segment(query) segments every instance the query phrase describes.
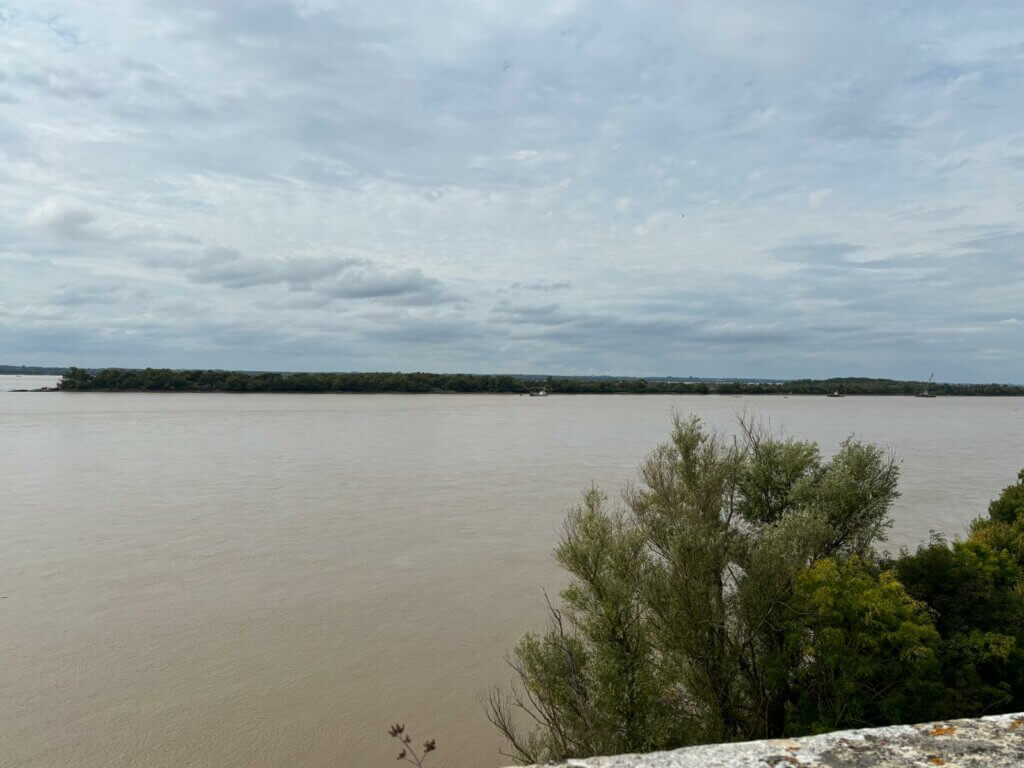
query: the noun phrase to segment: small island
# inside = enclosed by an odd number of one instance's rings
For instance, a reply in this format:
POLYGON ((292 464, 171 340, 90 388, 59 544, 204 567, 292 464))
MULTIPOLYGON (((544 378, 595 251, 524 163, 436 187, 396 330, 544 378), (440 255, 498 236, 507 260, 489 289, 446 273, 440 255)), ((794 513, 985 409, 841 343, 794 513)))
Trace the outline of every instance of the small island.
MULTIPOLYGON (((371 372, 308 373, 302 372, 249 372, 218 370, 176 370, 164 368, 129 369, 109 368, 94 370, 72 367, 65 370, 57 389, 64 391, 267 392, 296 393, 488 393, 527 394, 542 391, 548 394, 708 394, 731 395, 830 395, 838 391, 846 395, 919 395, 929 384, 922 381, 905 381, 877 378, 844 378, 777 380, 760 379, 652 378, 597 376, 543 376, 500 374, 371 372)), ((937 396, 1024 396, 1024 385, 961 383, 930 384, 930 392, 937 396)))

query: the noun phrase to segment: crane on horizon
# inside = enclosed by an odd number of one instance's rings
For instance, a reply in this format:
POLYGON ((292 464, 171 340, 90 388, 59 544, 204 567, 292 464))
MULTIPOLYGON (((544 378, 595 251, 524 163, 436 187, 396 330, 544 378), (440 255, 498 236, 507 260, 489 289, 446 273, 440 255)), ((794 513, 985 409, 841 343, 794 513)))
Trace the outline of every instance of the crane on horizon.
POLYGON ((934 378, 934 373, 931 373, 929 378, 925 385, 923 390, 915 396, 917 397, 928 398, 933 398, 937 396, 933 393, 929 392, 929 388, 934 378))

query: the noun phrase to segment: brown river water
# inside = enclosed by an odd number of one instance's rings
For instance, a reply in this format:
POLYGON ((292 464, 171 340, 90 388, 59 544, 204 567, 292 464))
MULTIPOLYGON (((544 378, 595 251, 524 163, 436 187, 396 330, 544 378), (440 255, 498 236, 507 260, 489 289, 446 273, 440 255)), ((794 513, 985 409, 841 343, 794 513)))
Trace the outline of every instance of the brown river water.
POLYGON ((957 535, 1024 466, 1024 399, 820 397, 377 395, 7 393, 6 389, 47 384, 53 379, 0 377, 0 765, 33 768, 244 766, 365 768, 393 763, 397 751, 385 732, 391 722, 404 722, 417 739, 437 738, 436 766, 494 766, 506 763, 479 703, 480 693, 508 678, 502 659, 521 634, 544 623, 543 589, 555 593, 563 581, 550 559, 565 511, 593 481, 615 496, 646 453, 667 436, 672 412, 700 414, 711 425, 729 430, 740 411, 759 416, 797 437, 817 440, 828 453, 849 433, 894 448, 902 464, 901 498, 894 510, 893 548, 926 538, 931 530, 957 535))

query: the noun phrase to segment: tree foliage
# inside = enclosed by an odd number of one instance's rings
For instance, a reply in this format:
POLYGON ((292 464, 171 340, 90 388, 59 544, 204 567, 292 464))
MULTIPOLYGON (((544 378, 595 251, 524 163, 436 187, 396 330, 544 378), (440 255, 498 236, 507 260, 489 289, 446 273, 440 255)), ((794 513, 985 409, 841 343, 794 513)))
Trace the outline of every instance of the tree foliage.
POLYGON ((548 631, 542 635, 528 634, 519 642, 512 665, 523 685, 515 688, 507 698, 497 693, 490 698, 490 717, 508 737, 515 757, 537 759, 547 755, 600 754, 656 749, 685 738, 678 702, 663 696, 655 647, 655 626, 637 591, 636 575, 644 568, 645 544, 638 529, 627 517, 608 510, 604 496, 594 488, 568 516, 564 537, 555 554, 559 564, 578 578, 563 591, 563 608, 551 608, 548 631), (522 732, 516 724, 516 712, 526 712, 548 727, 522 732))
POLYGON ((999 497, 990 504, 988 518, 978 518, 972 526, 971 538, 976 541, 985 542, 998 551, 1004 550, 1011 554, 1020 565, 1024 568, 1024 469, 1018 474, 1018 482, 1003 489, 999 497))
POLYGON ((943 640, 941 655, 944 695, 935 705, 938 717, 975 716, 1024 707, 1024 469, 1017 483, 1008 487, 989 505, 989 517, 975 520, 968 540, 948 543, 939 536, 912 554, 904 552, 894 564, 898 575, 912 595, 930 605, 943 640))
POLYGON ((927 717, 933 700, 944 691, 938 680, 941 639, 925 604, 912 599, 892 571, 878 571, 856 556, 846 560, 823 559, 800 574, 790 606, 795 614, 789 619, 795 656, 803 662, 794 666, 793 703, 785 730, 794 735, 833 730, 854 723, 916 722, 927 717))
POLYGON ((507 739, 510 757, 526 762, 677 747, 690 744, 798 735, 841 728, 979 715, 1024 706, 1024 585, 1020 544, 1024 525, 1024 474, 991 505, 989 519, 975 522, 969 539, 949 544, 938 537, 912 554, 882 560, 874 551, 890 524, 888 510, 897 496, 897 467, 892 457, 875 446, 849 438, 827 459, 815 444, 776 436, 748 421, 740 421, 739 437, 729 440, 704 428, 698 419, 675 420, 671 438, 642 464, 638 482, 624 492, 622 505, 612 505, 594 488, 568 516, 556 559, 571 577, 543 633, 526 635, 511 654, 512 686, 490 692, 487 714, 507 739))
POLYGON ((824 459, 815 444, 775 437, 751 423, 741 423, 741 438, 729 442, 692 419, 675 423, 671 441, 657 449, 642 466, 639 484, 625 492, 625 509, 612 510, 595 490, 569 516, 557 559, 572 577, 545 635, 526 635, 510 660, 515 674, 512 689, 491 693, 489 717, 507 737, 514 757, 531 763, 587 754, 645 750, 692 743, 767 737, 784 733, 798 697, 796 671, 804 663, 805 643, 819 641, 813 631, 794 642, 795 596, 802 572, 824 560, 861 562, 887 529, 886 513, 896 494, 897 468, 892 459, 874 446, 846 440, 831 460, 824 459), (533 730, 519 727, 522 718, 534 724, 533 730))

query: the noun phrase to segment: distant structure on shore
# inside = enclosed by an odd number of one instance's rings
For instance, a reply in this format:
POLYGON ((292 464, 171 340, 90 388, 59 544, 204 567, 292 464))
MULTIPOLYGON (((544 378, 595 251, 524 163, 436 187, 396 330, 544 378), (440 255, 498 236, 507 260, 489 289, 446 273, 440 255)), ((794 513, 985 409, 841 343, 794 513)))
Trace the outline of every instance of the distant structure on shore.
POLYGON ((937 396, 928 390, 934 378, 934 373, 931 374, 922 391, 921 391, 914 396, 921 398, 934 398, 937 396))

